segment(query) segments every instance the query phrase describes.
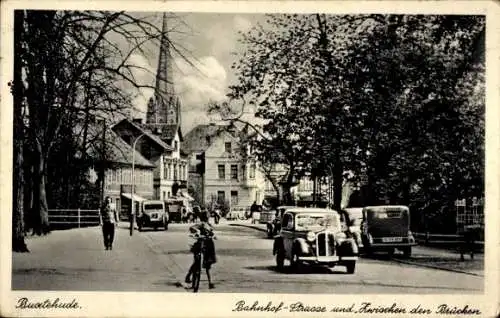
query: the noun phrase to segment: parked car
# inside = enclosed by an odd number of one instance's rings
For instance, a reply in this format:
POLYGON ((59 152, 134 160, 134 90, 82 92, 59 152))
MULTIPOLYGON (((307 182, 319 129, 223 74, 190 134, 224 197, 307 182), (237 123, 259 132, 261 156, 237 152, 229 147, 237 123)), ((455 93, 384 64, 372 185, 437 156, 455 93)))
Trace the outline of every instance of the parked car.
POLYGON ((362 237, 364 249, 368 254, 378 251, 385 251, 392 255, 396 249, 402 251, 405 257, 411 257, 412 246, 418 245, 410 230, 410 209, 406 206, 397 206, 387 205, 385 206, 371 206, 363 208, 363 221, 361 227, 362 237))
POLYGON ((183 214, 185 209, 184 204, 184 200, 177 199, 173 198, 170 198, 165 200, 166 209, 169 215, 169 220, 172 222, 182 223, 184 216, 183 214))
POLYGON ((272 222, 273 218, 274 220, 275 214, 277 212, 270 210, 264 210, 260 212, 259 223, 262 224, 266 224, 272 222))
POLYGON ((351 274, 355 272, 355 268, 358 257, 358 248, 353 238, 348 237, 348 233, 342 231, 341 226, 340 216, 338 212, 334 210, 319 208, 303 208, 295 207, 285 211, 282 220, 282 227, 279 236, 275 238, 273 246, 273 253, 276 257, 276 262, 278 269, 283 268, 285 259, 289 260, 292 269, 297 269, 302 263, 313 264, 320 264, 332 267, 339 265, 346 266, 347 272, 351 274))
POLYGON ((285 211, 288 209, 294 208, 294 206, 279 206, 274 212, 273 210, 274 216, 271 221, 267 223, 267 234, 268 238, 271 238, 277 235, 281 229, 281 220, 285 211))
POLYGON ((166 230, 168 230, 169 217, 166 211, 164 202, 157 200, 150 200, 146 201, 143 201, 140 206, 140 210, 137 219, 137 225, 139 232, 145 227, 153 227, 156 231, 158 227, 162 227, 166 230))
POLYGON ((240 219, 241 220, 245 219, 245 209, 241 207, 234 207, 227 213, 226 218, 228 220, 236 220, 240 219))
POLYGON ((350 233, 351 233, 357 243, 360 250, 363 248, 362 236, 361 229, 361 225, 363 221, 363 208, 343 208, 342 213, 346 218, 346 224, 350 233))

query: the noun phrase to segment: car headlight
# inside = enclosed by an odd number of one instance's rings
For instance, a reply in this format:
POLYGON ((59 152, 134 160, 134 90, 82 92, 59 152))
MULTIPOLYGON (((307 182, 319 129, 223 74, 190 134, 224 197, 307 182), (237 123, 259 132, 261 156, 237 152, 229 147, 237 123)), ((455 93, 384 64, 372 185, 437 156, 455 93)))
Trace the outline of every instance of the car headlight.
POLYGON ((316 236, 315 233, 311 232, 308 232, 306 236, 307 241, 311 242, 315 240, 316 236))

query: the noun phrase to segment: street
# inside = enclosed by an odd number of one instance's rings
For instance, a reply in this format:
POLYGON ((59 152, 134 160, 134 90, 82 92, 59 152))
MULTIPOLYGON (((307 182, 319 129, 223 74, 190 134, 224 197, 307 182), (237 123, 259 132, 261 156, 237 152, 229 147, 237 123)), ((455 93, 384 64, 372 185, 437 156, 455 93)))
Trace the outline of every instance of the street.
MULTIPOLYGON (((12 290, 65 290, 88 291, 148 291, 185 292, 179 285, 193 260, 188 248, 189 240, 186 224, 171 224, 169 230, 135 232, 131 238, 124 222, 117 231, 113 251, 104 251, 100 229, 96 227, 53 232, 47 237, 34 238, 27 240, 32 253, 13 254, 12 290)), ((233 226, 229 224, 215 225, 217 238, 216 245, 218 261, 211 271, 216 288, 210 291, 204 274, 199 292, 276 293, 335 293, 346 294, 401 293, 406 294, 483 293, 483 277, 399 263, 381 256, 376 259, 359 258, 355 274, 345 275, 345 267, 340 266, 330 269, 323 267, 307 267, 297 274, 289 271, 277 272, 272 254, 272 240, 265 238, 265 233, 245 226, 233 226)), ((416 247, 413 258, 429 253, 426 247, 416 247)))

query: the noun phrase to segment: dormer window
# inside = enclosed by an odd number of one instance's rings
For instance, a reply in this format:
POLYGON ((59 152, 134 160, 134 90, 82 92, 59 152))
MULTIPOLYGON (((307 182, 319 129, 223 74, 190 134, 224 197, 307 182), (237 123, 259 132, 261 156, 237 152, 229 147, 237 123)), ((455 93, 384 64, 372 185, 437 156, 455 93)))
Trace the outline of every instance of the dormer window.
POLYGON ((178 141, 174 141, 174 150, 177 151, 178 149, 178 141))
POLYGON ((232 151, 232 146, 231 142, 226 142, 225 145, 225 152, 227 153, 231 153, 232 151))

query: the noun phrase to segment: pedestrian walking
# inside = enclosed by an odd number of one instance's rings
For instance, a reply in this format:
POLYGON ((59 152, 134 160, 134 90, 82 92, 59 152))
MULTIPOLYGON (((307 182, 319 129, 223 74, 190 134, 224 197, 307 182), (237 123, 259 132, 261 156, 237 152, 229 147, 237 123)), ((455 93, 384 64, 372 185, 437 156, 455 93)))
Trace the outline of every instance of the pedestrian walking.
POLYGON ((115 227, 118 223, 118 219, 116 210, 111 205, 111 201, 110 197, 106 197, 104 201, 100 210, 100 225, 102 226, 103 238, 106 251, 107 250, 112 250, 115 232, 115 227))

